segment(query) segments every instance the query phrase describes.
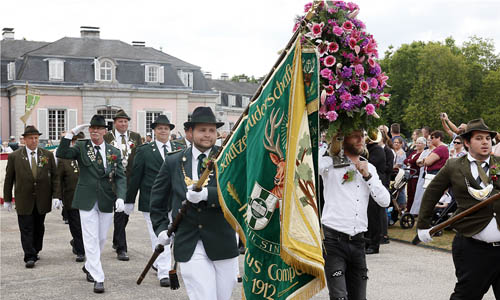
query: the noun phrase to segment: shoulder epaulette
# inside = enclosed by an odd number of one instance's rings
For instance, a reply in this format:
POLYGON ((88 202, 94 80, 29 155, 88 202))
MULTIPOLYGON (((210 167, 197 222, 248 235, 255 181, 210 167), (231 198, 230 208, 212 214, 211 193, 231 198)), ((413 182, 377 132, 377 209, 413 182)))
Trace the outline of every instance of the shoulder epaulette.
POLYGON ((172 151, 167 153, 167 155, 171 155, 182 151, 184 149, 177 149, 179 150, 172 151))

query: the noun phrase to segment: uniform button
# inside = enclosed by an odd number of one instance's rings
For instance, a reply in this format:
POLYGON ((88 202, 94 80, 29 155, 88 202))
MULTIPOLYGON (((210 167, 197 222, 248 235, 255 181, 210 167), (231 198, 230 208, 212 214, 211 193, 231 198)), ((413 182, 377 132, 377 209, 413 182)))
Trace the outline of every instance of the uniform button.
POLYGON ((212 204, 212 207, 215 207, 215 204, 212 204))
POLYGON ((198 227, 200 229, 204 228, 203 227, 203 225, 199 224, 198 227))
POLYGON ((202 211, 201 208, 198 208, 197 211, 200 212, 202 211))
POLYGON ((496 216, 497 215, 495 211, 493 214, 493 216, 496 216))

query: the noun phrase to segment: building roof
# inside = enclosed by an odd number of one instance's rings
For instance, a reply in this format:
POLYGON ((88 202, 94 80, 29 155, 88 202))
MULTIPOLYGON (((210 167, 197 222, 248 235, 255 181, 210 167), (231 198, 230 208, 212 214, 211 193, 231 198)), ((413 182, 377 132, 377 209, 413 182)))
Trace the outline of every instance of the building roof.
POLYGON ((27 52, 32 51, 47 45, 50 43, 44 42, 33 41, 21 40, 5 39, 0 41, 0 52, 2 60, 7 59, 14 59, 18 58, 22 56, 27 52))
POLYGON ((215 91, 219 91, 225 93, 233 94, 252 95, 258 90, 259 84, 255 83, 245 82, 239 82, 228 80, 221 80, 207 79, 206 81, 211 89, 215 91))

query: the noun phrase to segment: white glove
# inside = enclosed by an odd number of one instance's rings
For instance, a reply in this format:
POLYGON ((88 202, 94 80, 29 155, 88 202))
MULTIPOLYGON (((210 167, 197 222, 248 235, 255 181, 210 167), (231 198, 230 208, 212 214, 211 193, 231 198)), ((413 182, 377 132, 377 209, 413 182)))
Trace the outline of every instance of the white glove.
POLYGON ((90 124, 86 123, 88 124, 82 124, 77 126, 70 131, 75 135, 77 135, 85 129, 85 128, 90 126, 90 124))
POLYGON ((433 240, 430 234, 430 229, 419 229, 417 230, 418 236, 420 240, 421 241, 425 243, 431 242, 433 240))
POLYGON ((128 203, 124 204, 124 210, 125 214, 130 215, 134 210, 134 204, 132 203, 128 203))
POLYGON ((115 203, 115 212, 124 212, 125 207, 124 200, 120 198, 118 198, 115 203))
POLYGON ((186 193, 186 199, 192 203, 194 203, 195 204, 208 199, 208 191, 206 187, 202 188, 203 189, 199 192, 193 191, 193 189, 194 185, 190 185, 188 188, 188 190, 186 193))
POLYGON ((3 208, 8 210, 8 212, 11 212, 12 210, 12 202, 4 202, 3 207, 3 208))
POLYGON ((167 230, 165 230, 161 232, 160 233, 158 236, 158 244, 161 244, 165 246, 170 244, 172 239, 174 236, 173 232, 171 237, 168 237, 167 232, 167 230))
POLYGON ((62 206, 62 201, 57 198, 53 198, 52 201, 52 209, 60 209, 62 206))

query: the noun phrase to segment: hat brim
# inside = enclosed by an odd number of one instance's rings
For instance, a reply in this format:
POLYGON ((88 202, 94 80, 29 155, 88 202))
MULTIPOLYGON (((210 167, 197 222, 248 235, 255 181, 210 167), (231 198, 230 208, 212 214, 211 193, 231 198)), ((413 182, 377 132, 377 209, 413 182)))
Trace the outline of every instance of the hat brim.
POLYGON ((472 130, 464 132, 463 134, 459 135, 460 137, 469 139, 470 135, 471 137, 472 132, 476 131, 489 133, 492 139, 496 137, 498 133, 494 131, 487 130, 481 129, 472 129, 472 130))
POLYGON ((222 127, 225 123, 223 122, 214 122, 216 123, 210 122, 193 122, 189 121, 191 122, 185 122, 184 124, 184 128, 188 128, 192 127, 196 124, 215 124, 217 129, 218 128, 222 127))
POLYGON ((23 137, 31 135, 37 135, 41 136, 43 134, 39 132, 29 132, 27 133, 23 133, 22 135, 23 137))
POLYGON ((127 119, 129 121, 132 119, 130 117, 120 116, 116 117, 116 116, 112 118, 114 121, 117 119, 123 118, 121 119, 127 119))
POLYGON ((171 128, 169 129, 172 130, 175 128, 175 125, 173 124, 155 123, 152 123, 151 126, 152 129, 155 129, 157 125, 167 125, 171 128))

